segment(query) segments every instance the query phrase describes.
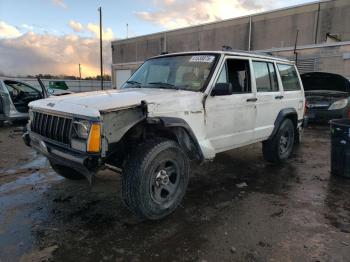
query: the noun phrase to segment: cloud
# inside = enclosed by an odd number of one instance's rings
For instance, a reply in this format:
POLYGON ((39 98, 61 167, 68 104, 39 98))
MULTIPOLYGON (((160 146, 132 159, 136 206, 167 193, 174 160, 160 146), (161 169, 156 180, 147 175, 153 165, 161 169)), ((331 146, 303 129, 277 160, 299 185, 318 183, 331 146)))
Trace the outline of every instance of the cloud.
POLYGON ((67 6, 64 1, 65 0, 51 0, 54 5, 61 7, 65 9, 67 8, 67 6))
POLYGON ((79 32, 83 31, 83 25, 80 23, 73 20, 70 20, 69 23, 70 28, 72 28, 74 32, 79 32))
MULTIPOLYGON (((92 33, 95 37, 99 38, 100 32, 99 25, 92 23, 88 23, 87 28, 88 31, 92 33)), ((110 40, 114 39, 114 35, 112 30, 111 28, 107 28, 105 31, 103 28, 102 36, 103 40, 110 40)))
POLYGON ((34 27, 30 25, 26 24, 22 24, 21 27, 27 30, 32 31, 33 31, 34 27))
POLYGON ((140 19, 151 22, 166 28, 171 29, 177 28, 209 22, 241 16, 268 9, 273 6, 273 0, 260 1, 256 0, 162 0, 154 0, 154 3, 158 10, 149 12, 146 11, 136 12, 136 14, 140 19))
POLYGON ((0 21, 0 39, 3 38, 10 38, 17 37, 21 35, 21 32, 15 27, 4 22, 5 21, 0 21))
MULTIPOLYGON (((20 76, 40 74, 49 74, 58 75, 62 74, 69 75, 78 75, 78 64, 82 64, 82 73, 84 77, 89 76, 95 76, 99 74, 99 40, 95 38, 80 37, 75 35, 71 35, 59 36, 51 34, 38 34, 29 32, 16 38, 0 39, 0 66, 2 73, 11 76, 20 76)), ((109 41, 104 41, 103 51, 105 73, 109 73, 111 61, 111 50, 109 41)))

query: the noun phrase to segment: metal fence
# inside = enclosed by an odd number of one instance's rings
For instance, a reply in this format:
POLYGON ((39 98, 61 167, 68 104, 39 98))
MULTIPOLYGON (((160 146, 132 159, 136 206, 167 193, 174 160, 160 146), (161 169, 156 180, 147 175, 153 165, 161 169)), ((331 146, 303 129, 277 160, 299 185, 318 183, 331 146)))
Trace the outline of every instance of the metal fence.
MULTIPOLYGON (((99 80, 79 80, 59 79, 41 79, 46 88, 50 87, 49 86, 49 82, 52 81, 65 81, 65 82, 69 88, 70 91, 77 92, 84 92, 101 90, 101 81, 99 80)), ((36 88, 40 89, 40 85, 37 79, 31 78, 11 78, 11 79, 20 81, 28 84, 36 88)), ((112 89, 111 81, 103 81, 104 89, 112 89)))

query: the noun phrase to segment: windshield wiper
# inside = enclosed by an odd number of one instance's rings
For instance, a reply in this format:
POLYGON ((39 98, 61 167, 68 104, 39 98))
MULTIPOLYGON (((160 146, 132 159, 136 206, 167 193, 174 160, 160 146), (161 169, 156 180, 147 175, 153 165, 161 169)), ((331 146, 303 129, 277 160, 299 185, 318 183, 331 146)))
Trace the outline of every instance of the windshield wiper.
POLYGON ((168 87, 174 89, 178 89, 178 87, 172 84, 163 82, 149 82, 151 83, 147 83, 153 85, 158 85, 162 88, 166 88, 168 87))
POLYGON ((126 83, 140 88, 141 87, 141 83, 138 83, 140 82, 129 80, 131 81, 127 81, 126 83))

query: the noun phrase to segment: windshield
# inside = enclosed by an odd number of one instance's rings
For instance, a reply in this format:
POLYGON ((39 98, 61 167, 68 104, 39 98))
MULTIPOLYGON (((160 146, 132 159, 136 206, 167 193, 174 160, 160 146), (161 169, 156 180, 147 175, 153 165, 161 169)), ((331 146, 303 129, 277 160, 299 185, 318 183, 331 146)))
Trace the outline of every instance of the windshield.
POLYGON ((4 82, 6 87, 10 93, 11 94, 24 93, 33 95, 37 95, 40 94, 40 91, 39 91, 33 87, 23 83, 15 81, 9 80, 5 80, 4 82))
POLYGON ((121 88, 134 88, 138 87, 147 88, 156 88, 179 89, 195 91, 199 91, 203 89, 207 83, 210 74, 213 69, 217 56, 204 54, 205 55, 187 55, 169 56, 151 59, 146 61, 131 77, 121 88))

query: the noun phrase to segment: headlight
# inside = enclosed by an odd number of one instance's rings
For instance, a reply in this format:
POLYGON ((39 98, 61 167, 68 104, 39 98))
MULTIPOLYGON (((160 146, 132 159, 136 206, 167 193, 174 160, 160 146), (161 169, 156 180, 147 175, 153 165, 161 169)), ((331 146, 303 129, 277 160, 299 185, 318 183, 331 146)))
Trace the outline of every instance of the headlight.
POLYGON ((80 121, 75 121, 73 125, 73 130, 74 132, 76 137, 83 139, 88 139, 91 125, 89 121, 85 120, 78 120, 80 121))
POLYGON ((328 110, 335 110, 345 108, 348 104, 348 99, 346 98, 344 99, 342 99, 335 102, 330 106, 328 110))

